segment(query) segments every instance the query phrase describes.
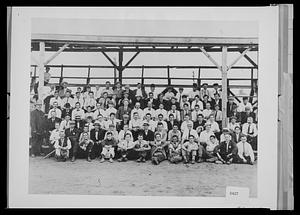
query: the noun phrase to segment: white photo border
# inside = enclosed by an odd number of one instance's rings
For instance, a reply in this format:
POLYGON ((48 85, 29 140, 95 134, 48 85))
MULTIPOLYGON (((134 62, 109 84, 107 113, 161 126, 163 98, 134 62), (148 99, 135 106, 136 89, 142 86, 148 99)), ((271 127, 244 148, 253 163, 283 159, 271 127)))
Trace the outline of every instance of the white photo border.
POLYGON ((231 202, 222 197, 175 197, 143 196, 120 196, 86 195, 48 195, 28 194, 28 180, 29 160, 28 150, 29 130, 29 88, 30 78, 29 73, 30 69, 31 25, 31 18, 72 18, 95 19, 137 19, 160 20, 164 19, 175 20, 256 21, 259 25, 259 98, 258 151, 259 155, 257 169, 257 198, 250 198, 246 207, 261 207, 277 209, 277 130, 278 108, 278 22, 279 6, 268 7, 212 8, 208 7, 202 8, 193 7, 175 8, 113 8, 107 7, 103 8, 77 7, 73 8, 39 7, 12 7, 11 84, 9 154, 8 158, 9 166, 9 199, 9 208, 26 208, 35 207, 44 208, 48 207, 63 208, 80 207, 101 208, 156 207, 160 208, 185 207, 203 207, 207 208, 230 207, 239 207, 238 203, 231 202))

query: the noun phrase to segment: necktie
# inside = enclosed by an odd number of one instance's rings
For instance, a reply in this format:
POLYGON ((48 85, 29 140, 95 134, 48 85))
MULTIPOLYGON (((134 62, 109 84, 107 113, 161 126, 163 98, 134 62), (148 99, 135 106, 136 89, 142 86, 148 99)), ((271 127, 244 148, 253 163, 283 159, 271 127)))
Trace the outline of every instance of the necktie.
POLYGON ((250 134, 250 127, 251 127, 249 123, 248 125, 248 134, 250 134))
POLYGON ((243 143, 243 156, 245 156, 245 143, 243 143))
POLYGON ((226 152, 228 152, 228 149, 229 143, 226 142, 226 152))
POLYGON ((96 136, 96 140, 98 140, 98 132, 97 130, 95 134, 96 136))
POLYGON ((188 139, 189 139, 191 131, 190 129, 189 131, 188 135, 188 139))
POLYGON ((179 104, 181 104, 181 93, 179 96, 179 104))
POLYGON ((67 120, 66 125, 67 128, 69 124, 69 123, 67 120))

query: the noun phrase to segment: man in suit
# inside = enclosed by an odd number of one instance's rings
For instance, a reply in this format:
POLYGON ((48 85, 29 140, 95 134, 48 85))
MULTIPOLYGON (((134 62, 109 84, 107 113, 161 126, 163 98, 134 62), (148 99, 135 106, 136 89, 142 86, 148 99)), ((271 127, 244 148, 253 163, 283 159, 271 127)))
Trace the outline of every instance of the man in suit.
POLYGON ((142 132, 141 130, 141 132, 143 136, 143 140, 150 142, 154 141, 154 132, 149 129, 149 123, 145 122, 143 124, 143 128, 144 128, 142 132))
POLYGON ((70 127, 65 130, 65 136, 69 138, 71 142, 71 149, 73 149, 69 151, 69 157, 73 158, 73 151, 75 144, 78 144, 79 134, 80 136, 80 130, 75 127, 75 121, 70 121, 70 127))
POLYGON ((249 117, 253 117, 251 118, 255 119, 255 113, 251 112, 251 111, 250 107, 246 106, 245 108, 245 112, 241 112, 241 123, 242 125, 247 122, 247 118, 249 117))
POLYGON ((228 99, 227 106, 227 117, 230 118, 233 116, 234 105, 237 107, 237 105, 238 104, 234 103, 234 99, 231 95, 228 99))
POLYGON ((47 131, 51 131, 55 129, 55 123, 58 122, 60 123, 61 121, 61 119, 57 117, 56 118, 56 113, 55 111, 51 111, 50 114, 51 114, 51 118, 49 119, 47 119, 47 131))
POLYGON ((96 122, 94 123, 94 127, 90 132, 90 137, 91 139, 94 143, 91 154, 92 159, 97 158, 100 156, 101 156, 102 149, 102 145, 101 142, 103 141, 105 134, 106 131, 100 127, 100 123, 96 122))
POLYGON ((31 129, 32 141, 31 156, 34 157, 41 154, 41 147, 43 140, 45 136, 46 128, 46 120, 44 112, 41 109, 42 105, 42 101, 40 100, 38 100, 35 105, 35 107, 36 109, 31 112, 30 115, 30 127, 31 129))
POLYGON ((154 109, 158 109, 156 108, 157 106, 157 99, 154 98, 154 96, 153 92, 149 92, 149 97, 145 99, 145 103, 148 104, 150 101, 152 104, 154 109))
POLYGON ((216 154, 218 158, 217 162, 215 163, 230 164, 236 160, 237 150, 236 144, 232 141, 229 133, 226 133, 225 136, 225 141, 221 142, 218 146, 215 147, 214 151, 216 154))
POLYGON ((215 105, 219 105, 219 109, 222 110, 222 99, 221 99, 219 94, 214 94, 214 98, 212 98, 211 104, 213 109, 215 110, 215 105))
POLYGON ((75 126, 81 133, 83 130, 83 128, 85 124, 85 121, 80 119, 82 118, 80 116, 76 116, 75 119, 75 126))
POLYGON ((190 119, 191 119, 191 111, 189 109, 188 105, 186 104, 183 105, 183 110, 181 112, 181 121, 184 121, 184 119, 186 115, 187 114, 188 114, 190 119))
POLYGON ((167 121, 167 125, 168 131, 172 130, 174 125, 176 124, 179 125, 179 122, 175 119, 173 114, 171 114, 173 113, 169 114, 169 120, 167 121))
POLYGON ((237 143, 241 141, 241 137, 244 135, 241 133, 241 129, 240 126, 236 126, 233 133, 230 135, 232 136, 231 140, 235 143, 237 144, 237 143))
POLYGON ((72 114, 72 109, 70 103, 66 103, 65 106, 65 107, 62 111, 62 119, 64 119, 66 115, 67 115, 71 116, 72 114))
POLYGON ((126 85, 125 85, 124 89, 122 94, 123 94, 124 97, 124 93, 128 93, 129 97, 129 99, 133 100, 135 97, 134 91, 130 89, 130 85, 128 84, 126 85))

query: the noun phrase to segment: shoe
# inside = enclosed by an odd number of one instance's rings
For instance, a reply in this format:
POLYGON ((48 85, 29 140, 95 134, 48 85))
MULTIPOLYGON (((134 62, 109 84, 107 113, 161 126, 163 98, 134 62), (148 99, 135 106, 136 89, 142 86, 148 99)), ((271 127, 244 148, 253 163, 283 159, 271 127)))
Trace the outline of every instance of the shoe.
POLYGON ((141 160, 144 164, 146 161, 146 159, 144 158, 141 160))
POLYGON ((197 161, 197 163, 202 163, 203 161, 203 159, 199 158, 197 161))
POLYGON ((153 158, 152 162, 156 165, 158 165, 158 161, 157 158, 153 158))
POLYGON ((106 160, 102 157, 100 161, 100 163, 102 163, 106 160))
POLYGON ((189 162, 186 160, 184 160, 184 164, 187 164, 189 162))
POLYGON ((88 162, 91 162, 91 160, 89 156, 87 159, 88 162))
POLYGON ((126 161, 128 160, 127 157, 123 157, 123 161, 127 162, 126 161))
POLYGON ((140 158, 139 158, 135 161, 140 162, 142 161, 142 160, 141 156, 140 158))
POLYGON ((119 162, 122 162, 123 160, 122 156, 121 158, 117 159, 119 162))
POLYGON ((229 165, 233 162, 230 161, 227 161, 226 164, 229 165))
POLYGON ((33 158, 36 156, 33 154, 30 156, 33 158))
POLYGON ((193 160, 192 159, 191 164, 195 164, 195 161, 193 160))
POLYGON ((71 160, 71 162, 74 162, 75 161, 75 157, 73 156, 71 160))
POLYGON ((109 160, 110 163, 113 163, 113 159, 111 157, 109 160))
POLYGON ((216 160, 215 163, 218 164, 223 164, 223 162, 219 160, 216 160))

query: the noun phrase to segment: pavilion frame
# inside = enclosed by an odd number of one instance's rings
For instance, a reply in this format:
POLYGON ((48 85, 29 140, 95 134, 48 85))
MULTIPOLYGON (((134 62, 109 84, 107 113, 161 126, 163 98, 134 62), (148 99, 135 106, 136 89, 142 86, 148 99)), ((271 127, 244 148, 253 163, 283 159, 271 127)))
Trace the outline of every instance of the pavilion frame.
MULTIPOLYGON (((101 52, 104 56, 113 66, 118 72, 119 83, 122 82, 122 73, 141 52, 202 52, 216 67, 222 73, 222 126, 227 127, 227 112, 228 80, 227 75, 229 70, 243 57, 252 64, 253 70, 258 68, 257 64, 246 54, 250 51, 258 51, 258 37, 186 37, 130 36, 110 36, 88 35, 53 34, 32 34, 31 42, 32 46, 32 51, 39 51, 39 60, 33 59, 38 64, 39 78, 39 87, 43 87, 44 83, 44 67, 54 59, 62 52, 101 52), (228 52, 238 52, 239 56, 231 64, 227 65, 227 58, 228 52), (222 52, 222 62, 218 63, 209 53, 212 52, 222 52), (123 56, 125 52, 135 52, 133 56, 124 64, 123 56), (118 64, 109 57, 108 52, 118 52, 118 64), (44 59, 45 51, 54 51, 55 53, 47 60, 44 59)), ((170 72, 170 67, 167 65, 168 77, 168 84, 171 85, 170 72)), ((200 69, 199 67, 198 78, 198 84, 200 81, 200 69)), ((143 66, 142 77, 144 72, 143 66)), ((39 93, 39 98, 42 96, 39 93)), ((253 85, 251 81, 251 86, 253 85)))

